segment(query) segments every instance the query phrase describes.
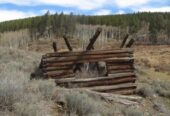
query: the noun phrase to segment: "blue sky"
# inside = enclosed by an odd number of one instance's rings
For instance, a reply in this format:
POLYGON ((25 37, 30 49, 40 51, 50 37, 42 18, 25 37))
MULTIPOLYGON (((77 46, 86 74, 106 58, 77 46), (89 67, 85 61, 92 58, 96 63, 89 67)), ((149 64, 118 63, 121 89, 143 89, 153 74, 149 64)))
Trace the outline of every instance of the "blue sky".
POLYGON ((117 14, 121 14, 139 12, 147 11, 148 12, 170 12, 170 0, 8 0, 10 1, 4 0, 0 0, 0 22, 8 20, 30 17, 39 15, 43 15, 48 9, 52 14, 57 12, 58 13, 65 12, 63 13, 68 14, 72 11, 74 14, 95 15, 100 15, 117 14))

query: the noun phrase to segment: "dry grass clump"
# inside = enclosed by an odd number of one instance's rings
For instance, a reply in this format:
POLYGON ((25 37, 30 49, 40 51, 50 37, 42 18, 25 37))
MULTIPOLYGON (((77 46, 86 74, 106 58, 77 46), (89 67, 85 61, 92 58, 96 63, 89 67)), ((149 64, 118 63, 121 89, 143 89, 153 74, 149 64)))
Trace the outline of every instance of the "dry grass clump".
POLYGON ((142 112, 138 109, 131 107, 129 108, 127 108, 124 110, 123 111, 124 116, 143 116, 143 112, 142 112))
POLYGON ((63 107, 62 113, 63 111, 65 114, 65 116, 100 116, 113 116, 117 114, 121 114, 121 108, 119 104, 109 104, 103 100, 98 96, 91 95, 82 90, 81 91, 72 89, 73 90, 68 89, 58 88, 57 93, 56 91, 57 95, 56 97, 55 95, 56 101, 59 105, 63 107))
POLYGON ((92 98, 88 97, 88 95, 81 93, 83 94, 79 93, 74 92, 66 94, 66 107, 68 111, 69 115, 71 111, 73 114, 74 112, 79 116, 86 116, 95 115, 93 114, 98 115, 96 114, 98 111, 97 104, 94 102, 92 98))
POLYGON ((145 83, 146 84, 142 83, 144 84, 139 84, 137 89, 137 93, 142 96, 145 97, 153 97, 155 93, 154 89, 149 85, 145 83))
POLYGON ((4 116, 9 116, 7 115, 14 116, 45 116, 50 115, 50 111, 49 106, 51 103, 51 97, 50 97, 54 89, 54 84, 50 84, 52 83, 47 81, 46 82, 36 80, 30 81, 30 74, 36 65, 37 61, 39 61, 39 54, 37 54, 29 52, 21 51, 23 50, 9 49, 4 47, 0 47, 0 58, 0 111, 3 115, 4 116))
POLYGON ((160 96, 170 98, 170 92, 169 87, 170 89, 170 83, 169 82, 161 81, 154 81, 155 92, 160 96))

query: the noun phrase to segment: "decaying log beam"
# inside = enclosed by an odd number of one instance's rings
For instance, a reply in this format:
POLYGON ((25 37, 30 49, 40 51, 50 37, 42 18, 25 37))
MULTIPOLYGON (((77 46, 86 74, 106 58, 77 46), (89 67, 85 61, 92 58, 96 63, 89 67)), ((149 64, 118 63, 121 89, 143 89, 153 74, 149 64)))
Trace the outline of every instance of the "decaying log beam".
POLYGON ((61 75, 72 74, 74 72, 71 70, 61 70, 57 71, 49 71, 43 74, 46 76, 54 76, 61 75))
POLYGON ((130 69, 134 69, 134 67, 129 65, 111 65, 113 66, 108 66, 107 69, 110 70, 119 70, 130 69))
POLYGON ((134 43, 134 39, 131 39, 127 45, 126 44, 126 48, 130 48, 133 44, 134 43))
POLYGON ((113 63, 128 63, 129 61, 129 63, 134 61, 134 59, 132 58, 127 58, 129 57, 125 58, 99 58, 89 59, 79 58, 81 59, 75 58, 76 59, 62 58, 61 59, 59 58, 58 60, 52 61, 43 61, 43 64, 44 66, 49 64, 52 65, 59 64, 57 65, 62 64, 69 64, 67 65, 71 64, 69 65, 73 64, 78 63, 93 62, 104 61, 108 62, 106 61, 111 61, 113 63))
POLYGON ((71 78, 75 77, 75 74, 73 73, 69 73, 71 74, 66 74, 54 75, 48 76, 48 78, 55 79, 67 78, 71 78))
POLYGON ((48 62, 46 63, 52 62, 56 62, 60 60, 64 60, 64 62, 67 58, 67 61, 73 61, 80 60, 81 58, 81 60, 96 59, 103 59, 108 58, 106 59, 111 58, 128 58, 132 56, 131 54, 108 54, 104 55, 85 55, 81 57, 77 56, 63 57, 57 57, 45 58, 41 60, 44 62, 48 62))
POLYGON ((85 93, 94 98, 100 97, 101 99, 111 102, 118 103, 129 106, 130 105, 137 105, 142 101, 142 97, 137 96, 133 96, 121 95, 110 93, 105 93, 97 92, 85 89, 75 89, 78 91, 82 93, 84 92, 85 93))
POLYGON ((126 34, 125 38, 124 38, 120 47, 121 48, 123 48, 129 36, 129 34, 126 34))
POLYGON ((57 85, 68 87, 88 87, 95 86, 110 85, 117 84, 135 82, 136 78, 136 76, 132 73, 126 73, 128 74, 124 74, 116 75, 112 77, 106 77, 90 78, 81 79, 71 80, 72 79, 68 80, 69 79, 65 80, 63 79, 61 80, 57 80, 55 81, 57 85))
POLYGON ((49 67, 51 66, 45 67, 43 67, 42 70, 48 72, 46 71, 50 71, 63 70, 67 70, 72 69, 73 65, 68 65, 64 66, 53 66, 49 67))
POLYGON ((66 36, 63 36, 64 40, 66 45, 69 50, 69 51, 73 51, 73 49, 70 44, 66 36))
POLYGON ((94 35, 90 40, 90 42, 86 48, 86 51, 93 49, 93 46, 95 42, 99 36, 102 30, 101 28, 97 28, 97 29, 94 35))
POLYGON ((52 46, 55 53, 56 51, 57 53, 57 46, 56 42, 53 42, 52 46))
POLYGON ((108 75, 111 74, 121 73, 126 72, 124 73, 132 72, 133 74, 134 70, 132 69, 123 69, 117 70, 119 69, 115 70, 108 70, 108 75))
MULTIPOLYGON (((86 51, 88 51, 95 48, 93 47, 95 46, 93 46, 95 42, 100 34, 102 30, 101 28, 98 28, 95 33, 94 35, 90 40, 90 42, 86 48, 86 51)), ((83 66, 83 63, 78 63, 75 65, 74 71, 75 73, 78 69, 81 73, 81 68, 79 67, 83 66)), ((97 65, 99 64, 95 63, 97 67, 99 66, 97 65)), ((83 54, 82 53, 82 55, 83 55, 83 54)))
POLYGON ((55 57, 60 57, 60 56, 64 57, 73 56, 88 55, 98 55, 113 54, 122 54, 126 53, 129 54, 133 54, 133 50, 128 48, 122 48, 124 49, 120 49, 106 50, 98 50, 84 51, 79 51, 71 52, 73 51, 69 52, 71 51, 67 52, 69 51, 64 52, 50 53, 48 53, 42 56, 42 58, 55 57))
POLYGON ((118 92, 124 90, 124 91, 129 90, 135 90, 136 89, 136 85, 133 83, 126 83, 126 84, 112 85, 97 86, 89 87, 83 88, 86 89, 87 89, 100 92, 108 92, 106 93, 111 92, 118 92))

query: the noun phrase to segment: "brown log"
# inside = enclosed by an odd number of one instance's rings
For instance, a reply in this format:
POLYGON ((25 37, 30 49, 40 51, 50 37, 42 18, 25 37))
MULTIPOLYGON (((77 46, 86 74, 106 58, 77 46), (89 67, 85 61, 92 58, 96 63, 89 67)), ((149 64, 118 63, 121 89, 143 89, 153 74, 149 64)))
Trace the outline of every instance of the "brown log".
POLYGON ((59 59, 56 61, 46 62, 45 60, 43 63, 44 66, 49 65, 55 65, 53 66, 57 65, 55 66, 64 64, 67 65, 71 65, 77 63, 94 62, 103 61, 109 61, 117 63, 126 63, 134 61, 134 59, 132 58, 103 58, 89 59, 82 59, 84 58, 80 59, 73 59, 75 60, 71 59, 67 58, 68 59, 63 58, 65 59, 59 59))
POLYGON ((74 50, 73 49, 70 44, 66 36, 63 36, 64 40, 66 45, 69 50, 70 51, 74 50))
POLYGON ((115 74, 111 74, 110 77, 102 77, 88 78, 80 78, 82 79, 78 78, 73 77, 75 78, 70 78, 66 79, 68 78, 62 79, 57 80, 57 82, 61 83, 59 82, 63 83, 78 82, 87 82, 92 81, 103 80, 116 78, 127 77, 134 77, 135 75, 135 73, 129 72, 127 73, 123 73, 115 74))
POLYGON ((55 53, 56 51, 57 53, 57 46, 56 42, 53 42, 52 46, 55 53))
POLYGON ((132 90, 136 89, 136 85, 133 83, 126 83, 126 84, 112 85, 99 86, 89 87, 83 88, 86 89, 87 89, 100 92, 108 92, 106 93, 110 92, 113 92, 125 90, 132 90))
POLYGON ((43 54, 43 58, 54 57, 58 57, 63 56, 61 57, 74 56, 81 56, 86 54, 87 55, 96 55, 111 54, 115 54, 126 53, 133 54, 133 50, 128 48, 123 48, 125 49, 119 49, 105 50, 96 50, 86 51, 82 51, 68 52, 69 51, 65 52, 61 52, 53 53, 48 53, 44 55, 43 54))
POLYGON ((120 62, 122 63, 118 62, 106 61, 107 66, 121 66, 128 65, 133 67, 134 60, 130 62, 120 62))
POLYGON ((135 76, 123 76, 125 77, 110 78, 112 77, 98 78, 96 81, 96 78, 94 79, 89 80, 85 79, 83 80, 82 78, 81 80, 79 79, 72 81, 66 82, 62 82, 58 80, 55 81, 57 85, 68 87, 88 87, 95 86, 110 85, 117 84, 126 83, 135 82, 136 79, 135 76))
POLYGON ((133 73, 135 71, 132 69, 122 69, 120 70, 107 70, 108 72, 108 74, 112 74, 121 73, 126 73, 130 72, 133 73))
POLYGON ((121 48, 123 48, 129 36, 129 34, 126 34, 125 38, 124 38, 120 47, 121 48))
POLYGON ((97 29, 94 35, 90 40, 90 42, 86 48, 86 51, 93 49, 93 46, 95 42, 99 36, 102 30, 101 28, 97 28, 97 29))
POLYGON ((111 65, 113 66, 108 66, 107 69, 110 70, 119 70, 130 69, 134 69, 134 67, 130 65, 111 65))
POLYGON ((119 95, 114 93, 102 93, 89 90, 85 89, 78 89, 78 91, 82 92, 80 93, 84 92, 88 94, 90 96, 94 97, 99 96, 103 98, 108 101, 111 101, 118 102, 122 103, 126 105, 133 105, 128 103, 136 103, 134 104, 141 102, 142 101, 142 97, 133 95, 134 96, 130 95, 132 96, 123 95, 119 95), (129 104, 126 104, 127 103, 129 104))
POLYGON ((64 70, 52 71, 48 71, 43 74, 46 76, 55 76, 59 75, 60 76, 68 74, 72 74, 73 72, 72 68, 71 70, 64 70))
POLYGON ((44 61, 48 62, 53 61, 63 60, 67 59, 71 60, 84 59, 88 59, 86 60, 91 59, 103 58, 101 59, 106 58, 119 58, 126 57, 124 58, 128 57, 132 57, 132 55, 128 53, 124 53, 120 54, 111 54, 97 55, 88 55, 76 56, 62 57, 55 57, 45 58, 41 60, 44 61))
MULTIPOLYGON (((76 80, 79 81, 88 81, 102 79, 107 79, 108 77, 102 77, 88 78, 79 78, 73 77, 75 78, 66 78, 57 80, 57 82, 67 82, 65 83, 70 82, 72 82, 76 80)), ((129 72, 127 73, 122 73, 112 74, 111 73, 109 77, 112 78, 125 77, 130 77, 130 76, 134 77, 135 75, 135 73, 129 72)))
POLYGON ((48 72, 46 71, 51 71, 64 70, 68 70, 74 68, 71 66, 57 66, 59 67, 55 66, 57 67, 43 67, 42 70, 48 72))
POLYGON ((134 39, 131 39, 127 45, 126 44, 126 48, 130 48, 133 44, 134 43, 134 39))
POLYGON ((48 76, 48 78, 55 79, 67 78, 71 78, 75 76, 75 74, 71 73, 69 74, 54 75, 48 76))

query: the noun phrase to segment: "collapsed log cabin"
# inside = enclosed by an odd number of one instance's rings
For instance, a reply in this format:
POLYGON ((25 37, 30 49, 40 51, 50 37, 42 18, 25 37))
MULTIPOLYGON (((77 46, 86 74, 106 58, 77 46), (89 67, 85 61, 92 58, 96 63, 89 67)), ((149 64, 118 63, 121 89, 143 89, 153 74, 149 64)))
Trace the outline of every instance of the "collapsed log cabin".
POLYGON ((134 42, 133 38, 125 45, 129 35, 127 34, 124 39, 119 49, 103 50, 94 50, 94 44, 101 32, 101 28, 99 28, 91 39, 85 51, 73 51, 73 49, 70 44, 68 38, 65 36, 63 36, 64 39, 67 47, 69 51, 65 52, 58 52, 56 47, 52 47, 54 48, 54 53, 48 53, 42 56, 41 63, 41 68, 45 77, 55 79, 56 85, 61 86, 68 88, 78 88, 87 89, 99 92, 112 93, 116 93, 125 95, 134 94, 136 89, 135 80, 136 82, 136 76, 134 72, 134 65, 133 50, 130 48, 134 42), (75 77, 76 73, 75 74, 76 70, 81 71, 81 65, 87 63, 92 64, 93 62, 98 69, 98 73, 100 73, 100 69, 99 62, 104 62, 106 67, 105 70, 106 74, 103 75, 105 76, 100 76, 100 75, 94 78, 84 78, 80 79, 75 77))

